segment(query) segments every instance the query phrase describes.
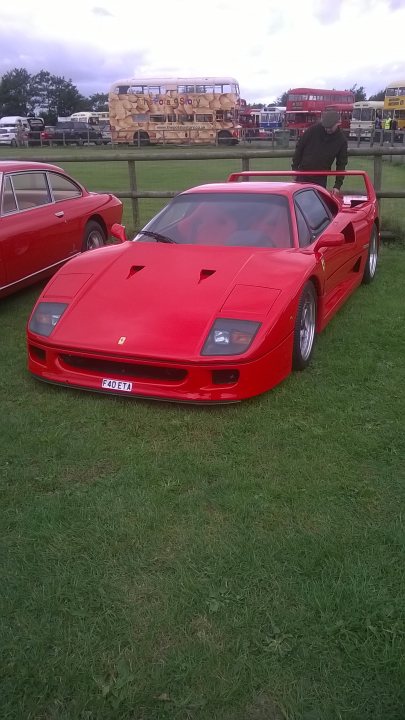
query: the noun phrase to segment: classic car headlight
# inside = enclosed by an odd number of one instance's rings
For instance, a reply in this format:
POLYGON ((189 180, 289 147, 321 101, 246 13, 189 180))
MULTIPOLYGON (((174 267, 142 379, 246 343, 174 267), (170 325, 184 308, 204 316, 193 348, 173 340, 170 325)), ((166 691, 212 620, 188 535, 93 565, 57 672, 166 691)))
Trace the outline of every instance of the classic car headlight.
POLYGON ((36 308, 29 322, 29 330, 37 334, 48 337, 53 330, 68 306, 68 303, 48 302, 40 302, 36 308))
POLYGON ((261 324, 261 323, 248 320, 243 320, 218 318, 214 323, 210 331, 201 353, 203 355, 234 355, 243 353, 248 349, 254 338, 261 324))

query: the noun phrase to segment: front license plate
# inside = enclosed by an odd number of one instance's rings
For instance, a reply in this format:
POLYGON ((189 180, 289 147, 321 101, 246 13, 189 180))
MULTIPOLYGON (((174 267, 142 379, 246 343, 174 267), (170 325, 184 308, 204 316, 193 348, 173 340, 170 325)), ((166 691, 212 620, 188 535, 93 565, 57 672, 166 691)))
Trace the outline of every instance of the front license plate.
POLYGON ((122 381, 117 380, 113 379, 104 378, 102 381, 102 388, 114 391, 118 391, 131 392, 132 390, 132 382, 122 381))

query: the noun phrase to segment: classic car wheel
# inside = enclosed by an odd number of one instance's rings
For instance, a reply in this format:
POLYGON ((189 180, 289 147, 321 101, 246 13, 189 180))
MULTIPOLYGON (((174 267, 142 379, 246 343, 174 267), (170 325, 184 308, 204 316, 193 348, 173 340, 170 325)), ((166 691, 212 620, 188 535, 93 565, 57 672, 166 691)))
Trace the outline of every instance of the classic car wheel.
POLYGON ((84 235, 82 249, 84 251, 96 249, 104 246, 107 238, 104 230, 98 222, 94 221, 91 221, 86 224, 84 235))
POLYGON ((17 141, 13 139, 12 141, 11 139, 11 147, 16 147, 17 145, 17 141))
POLYGON ((368 284, 372 281, 375 276, 378 258, 378 233, 376 225, 374 223, 371 233, 369 243, 368 254, 362 280, 363 284, 368 284))
POLYGON ((308 282, 304 287, 300 298, 295 323, 294 334, 293 357, 293 370, 300 370, 305 369, 309 364, 312 354, 315 340, 316 330, 316 315, 317 305, 316 292, 312 282, 308 282))

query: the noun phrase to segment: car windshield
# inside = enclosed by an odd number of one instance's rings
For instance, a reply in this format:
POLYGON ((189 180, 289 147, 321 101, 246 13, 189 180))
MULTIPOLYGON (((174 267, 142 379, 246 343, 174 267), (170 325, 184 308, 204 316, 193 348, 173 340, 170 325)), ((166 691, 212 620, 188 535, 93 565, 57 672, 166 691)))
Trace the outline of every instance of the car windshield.
POLYGON ((145 235, 141 231, 133 238, 137 241, 154 242, 158 241, 151 233, 155 233, 167 238, 167 242, 182 244, 287 248, 292 246, 289 206, 286 198, 280 195, 267 193, 192 193, 179 195, 156 216, 144 229, 151 234, 145 235))

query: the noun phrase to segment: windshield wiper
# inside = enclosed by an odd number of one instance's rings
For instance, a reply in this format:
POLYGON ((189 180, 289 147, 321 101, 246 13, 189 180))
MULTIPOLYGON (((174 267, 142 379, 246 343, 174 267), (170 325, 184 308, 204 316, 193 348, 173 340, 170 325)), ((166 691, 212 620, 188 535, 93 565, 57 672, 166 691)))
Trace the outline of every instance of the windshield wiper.
POLYGON ((176 241, 169 237, 161 234, 157 232, 145 230, 140 230, 137 234, 141 234, 154 238, 158 242, 174 244, 177 244, 176 241))

